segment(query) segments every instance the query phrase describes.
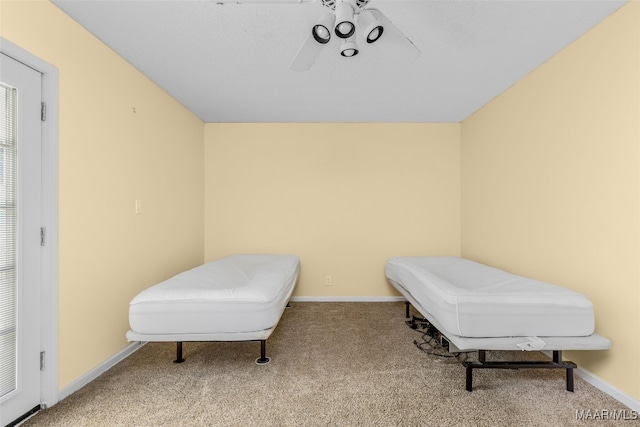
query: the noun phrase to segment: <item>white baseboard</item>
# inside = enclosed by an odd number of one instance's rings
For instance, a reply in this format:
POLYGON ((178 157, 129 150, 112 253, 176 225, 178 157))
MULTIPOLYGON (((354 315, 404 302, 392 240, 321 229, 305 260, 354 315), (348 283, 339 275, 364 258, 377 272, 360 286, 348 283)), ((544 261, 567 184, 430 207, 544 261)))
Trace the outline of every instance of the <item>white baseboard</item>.
POLYGON ((592 385, 625 405, 632 410, 640 413, 640 402, 632 397, 614 387, 600 378, 578 367, 575 371, 577 376, 581 377, 584 380, 592 385))
MULTIPOLYGON (((581 368, 577 367, 574 371, 576 375, 595 387, 622 403, 631 409, 640 412, 640 402, 632 397, 614 387, 610 384, 600 378, 581 368)), ((541 352, 551 358, 552 358, 552 351, 546 350, 541 352)))
POLYGON ((126 347, 90 371, 62 389, 58 390, 58 402, 69 396, 94 380, 121 361, 142 347, 146 343, 138 342, 132 342, 126 347))
POLYGON ((291 302, 402 302, 407 300, 402 296, 395 296, 373 297, 344 296, 319 296, 313 297, 295 296, 291 298, 291 302))

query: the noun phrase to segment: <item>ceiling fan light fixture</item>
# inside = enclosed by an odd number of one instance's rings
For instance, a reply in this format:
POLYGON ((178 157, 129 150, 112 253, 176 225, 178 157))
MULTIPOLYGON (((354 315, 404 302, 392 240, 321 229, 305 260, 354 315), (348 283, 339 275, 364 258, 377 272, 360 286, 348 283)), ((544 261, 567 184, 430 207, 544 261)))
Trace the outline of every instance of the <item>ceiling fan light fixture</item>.
POLYGON ((330 28, 334 28, 333 27, 335 20, 335 16, 332 12, 327 12, 315 24, 312 29, 312 34, 314 38, 317 42, 321 44, 325 44, 329 42, 331 38, 331 33, 330 28))
POLYGON ((359 52, 359 50, 357 44, 355 40, 355 36, 344 40, 341 47, 341 52, 340 52, 343 57, 348 57, 348 58, 356 56, 359 52))
POLYGON ((313 36, 314 38, 318 43, 325 44, 329 42, 331 37, 331 33, 329 32, 327 28, 321 25, 315 25, 312 30, 313 36))
POLYGON ((361 28, 363 28, 364 35, 367 43, 373 43, 380 39, 384 31, 384 28, 379 18, 379 15, 375 13, 375 11, 371 9, 368 9, 361 12, 358 16, 358 23, 361 28))
POLYGON ((336 35, 341 38, 346 39, 352 36, 355 32, 354 16, 355 12, 353 5, 346 1, 340 1, 336 4, 335 11, 335 20, 337 23, 334 29, 336 35))

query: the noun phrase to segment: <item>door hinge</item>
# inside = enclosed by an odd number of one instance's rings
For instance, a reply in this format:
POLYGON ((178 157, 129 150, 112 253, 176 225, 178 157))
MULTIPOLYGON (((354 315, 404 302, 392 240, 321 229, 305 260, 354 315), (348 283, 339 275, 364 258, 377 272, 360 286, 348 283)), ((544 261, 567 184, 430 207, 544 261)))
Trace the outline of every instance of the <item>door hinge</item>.
POLYGON ((41 102, 41 121, 46 121, 46 116, 47 110, 46 106, 47 108, 46 102, 41 102))
POLYGON ((46 229, 45 227, 41 227, 40 230, 40 240, 41 238, 40 244, 41 246, 45 246, 46 242, 46 229))
POLYGON ((40 354, 40 369, 41 371, 45 370, 45 351, 41 351, 40 354))

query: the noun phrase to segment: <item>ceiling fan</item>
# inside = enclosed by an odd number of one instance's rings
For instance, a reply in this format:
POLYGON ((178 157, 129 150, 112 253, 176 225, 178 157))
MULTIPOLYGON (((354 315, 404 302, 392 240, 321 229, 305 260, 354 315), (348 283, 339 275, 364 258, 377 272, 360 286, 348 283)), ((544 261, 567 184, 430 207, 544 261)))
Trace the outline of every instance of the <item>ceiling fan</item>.
POLYGON ((305 71, 311 68, 323 49, 330 42, 333 32, 342 42, 339 53, 344 57, 353 57, 359 54, 359 48, 356 40, 360 34, 368 45, 379 47, 388 56, 394 61, 407 64, 413 63, 422 53, 379 9, 367 7, 370 0, 322 0, 322 5, 327 9, 311 29, 310 33, 290 65, 290 69, 297 71, 305 71))

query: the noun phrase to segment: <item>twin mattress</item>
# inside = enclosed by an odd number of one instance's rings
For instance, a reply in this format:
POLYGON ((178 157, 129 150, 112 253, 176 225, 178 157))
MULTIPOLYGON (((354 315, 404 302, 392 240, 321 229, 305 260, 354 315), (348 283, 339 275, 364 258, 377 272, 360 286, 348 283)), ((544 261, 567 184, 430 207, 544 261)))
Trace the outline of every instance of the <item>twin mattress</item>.
POLYGON ((128 341, 172 341, 259 340, 266 339, 278 323, 296 284, 300 266, 299 257, 292 255, 280 255, 263 254, 259 255, 232 255, 186 271, 141 292, 130 302, 129 313, 130 330, 127 334, 128 341))
POLYGON ((386 265, 386 274, 391 283, 402 293, 416 303, 436 321, 441 332, 468 338, 482 338, 493 337, 585 337, 593 334, 595 326, 594 310, 591 303, 585 296, 565 288, 523 277, 465 259, 454 257, 399 257, 389 259, 386 265))

